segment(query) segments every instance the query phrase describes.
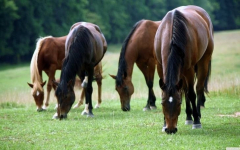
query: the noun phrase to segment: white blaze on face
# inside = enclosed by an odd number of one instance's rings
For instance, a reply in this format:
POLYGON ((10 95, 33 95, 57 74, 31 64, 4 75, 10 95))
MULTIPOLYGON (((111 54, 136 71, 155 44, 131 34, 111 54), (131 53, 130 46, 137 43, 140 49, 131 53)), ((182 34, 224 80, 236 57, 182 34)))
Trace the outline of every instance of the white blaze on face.
POLYGON ((173 99, 171 96, 169 99, 170 104, 171 102, 172 104, 173 99))
POLYGON ((36 93, 36 96, 39 96, 40 92, 38 90, 36 93))

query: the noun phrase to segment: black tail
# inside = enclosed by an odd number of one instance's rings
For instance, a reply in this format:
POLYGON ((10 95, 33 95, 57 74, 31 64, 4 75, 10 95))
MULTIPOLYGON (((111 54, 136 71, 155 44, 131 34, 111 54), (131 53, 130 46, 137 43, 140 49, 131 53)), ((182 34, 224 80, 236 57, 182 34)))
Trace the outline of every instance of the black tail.
POLYGON ((211 59, 208 66, 208 72, 204 85, 204 91, 205 93, 209 93, 208 88, 208 83, 210 78, 211 72, 211 59))
POLYGON ((122 78, 124 75, 124 79, 127 75, 127 64, 125 58, 125 54, 128 43, 130 39, 135 31, 143 21, 144 20, 141 20, 137 22, 133 27, 131 31, 124 41, 122 47, 119 60, 118 73, 117 71, 116 85, 121 85, 123 81, 122 82, 123 78, 122 78))

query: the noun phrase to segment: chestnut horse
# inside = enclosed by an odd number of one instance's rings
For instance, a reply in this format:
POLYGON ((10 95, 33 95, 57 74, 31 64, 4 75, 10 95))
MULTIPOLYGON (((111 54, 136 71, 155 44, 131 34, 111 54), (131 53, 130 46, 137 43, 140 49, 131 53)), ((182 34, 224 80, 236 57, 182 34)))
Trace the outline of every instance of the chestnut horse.
POLYGON ((82 114, 85 114, 89 116, 93 116, 92 109, 93 109, 92 104, 92 90, 93 92, 92 84, 94 72, 94 68, 102 59, 107 49, 107 44, 104 36, 99 27, 95 24, 89 23, 83 22, 85 23, 78 23, 73 25, 67 37, 65 45, 65 57, 61 73, 60 82, 53 82, 57 87, 55 94, 58 101, 57 116, 60 120, 67 117, 67 115, 71 108, 75 100, 74 85, 76 76, 77 74, 82 81, 86 75, 88 79, 85 87, 85 95, 86 105, 88 110, 85 109, 82 114))
MULTIPOLYGON (((37 106, 37 111, 41 111, 46 109, 49 104, 49 100, 50 94, 52 87, 56 90, 56 86, 52 84, 52 80, 55 79, 55 74, 56 70, 61 70, 62 66, 63 59, 65 55, 65 45, 66 37, 68 36, 59 37, 55 37, 50 36, 38 39, 36 48, 35 50, 32 58, 30 67, 31 77, 32 84, 28 83, 28 85, 32 88, 31 92, 37 106), (42 75, 42 70, 43 72, 44 70, 48 77, 47 92, 47 96, 45 104, 45 106, 41 106, 43 105, 44 97, 44 91, 43 87, 47 81, 43 82, 42 75)), ((95 68, 94 71, 98 87, 98 102, 95 107, 99 107, 101 103, 101 95, 102 73, 102 66, 100 62, 95 68)), ((79 107, 83 102, 84 91, 83 90, 79 101, 76 105, 75 107, 79 107)))
POLYGON ((168 133, 177 133, 177 121, 181 110, 182 96, 182 90, 185 94, 186 104, 186 113, 187 115, 186 124, 193 124, 193 129, 202 127, 200 121, 201 115, 200 110, 200 106, 205 100, 204 91, 207 92, 207 85, 211 70, 211 58, 214 46, 213 35, 213 28, 211 20, 207 12, 202 8, 195 6, 182 6, 168 12, 163 19, 155 35, 155 51, 159 66, 158 72, 160 79, 159 84, 162 90, 162 105, 164 116, 164 125, 163 130, 168 133), (194 89, 195 77, 198 79, 196 81, 197 105, 196 104, 196 95, 194 89), (192 115, 194 119, 192 122, 192 115), (191 109, 190 101, 192 105, 191 109))
POLYGON ((148 87, 148 98, 147 103, 143 110, 148 110, 156 108, 155 102, 156 98, 153 91, 153 84, 155 69, 156 62, 154 56, 154 40, 155 34, 159 25, 161 21, 156 21, 156 22, 148 20, 141 20, 135 24, 133 28, 123 43, 120 55, 118 67, 118 71, 116 76, 112 75, 110 76, 116 80, 116 90, 120 96, 121 108, 124 111, 130 111, 130 102, 131 96, 134 92, 134 87, 132 83, 132 75, 133 67, 135 62, 143 74, 145 78, 146 83, 148 87))

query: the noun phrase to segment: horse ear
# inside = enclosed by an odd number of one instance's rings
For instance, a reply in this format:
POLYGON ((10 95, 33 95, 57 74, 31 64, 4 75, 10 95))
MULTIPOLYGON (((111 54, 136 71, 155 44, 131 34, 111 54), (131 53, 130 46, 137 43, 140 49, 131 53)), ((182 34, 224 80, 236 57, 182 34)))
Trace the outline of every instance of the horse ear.
POLYGON ((33 84, 31 84, 27 82, 28 85, 32 88, 33 88, 33 84))
POLYGON ((159 81, 160 88, 163 90, 165 90, 166 86, 161 78, 159 81))
POLYGON ((114 79, 116 79, 116 76, 114 75, 110 75, 109 73, 109 77, 110 76, 114 79))
POLYGON ((41 86, 43 87, 46 83, 46 81, 42 83, 41 86))
POLYGON ((57 86, 60 84, 54 80, 52 80, 53 84, 57 86))
POLYGON ((180 80, 176 86, 177 90, 180 90, 182 88, 183 84, 183 80, 181 78, 180 80))

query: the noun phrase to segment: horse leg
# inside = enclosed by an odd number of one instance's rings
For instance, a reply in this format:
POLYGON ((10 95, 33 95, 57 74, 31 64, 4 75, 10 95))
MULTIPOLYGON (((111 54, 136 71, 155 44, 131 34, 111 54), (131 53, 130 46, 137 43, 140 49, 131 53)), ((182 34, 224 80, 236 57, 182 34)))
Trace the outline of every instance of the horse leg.
POLYGON ((85 95, 85 88, 82 88, 82 89, 79 101, 73 108, 74 109, 80 107, 83 103, 83 102, 85 95))
POLYGON ((184 82, 184 87, 183 85, 185 94, 185 99, 186 109, 185 110, 186 114, 186 118, 185 125, 192 125, 193 124, 192 115, 192 110, 189 97, 188 96, 189 93, 188 92, 187 84, 188 83, 184 82))
POLYGON ((144 106, 143 111, 151 110, 152 109, 156 109, 156 107, 155 103, 156 99, 153 89, 153 84, 155 69, 155 60, 150 59, 150 61, 149 59, 147 66, 146 64, 138 63, 137 64, 137 65, 143 74, 145 78, 146 83, 148 87, 148 91, 149 91, 147 103, 145 107, 144 106))
POLYGON ((188 116, 191 114, 191 111, 193 112, 192 113, 194 119, 192 128, 194 129, 197 128, 201 128, 201 124, 199 115, 197 110, 196 101, 196 95, 194 89, 194 74, 195 76, 194 68, 193 68, 189 70, 188 71, 186 75, 185 73, 186 85, 187 83, 185 92, 186 96, 186 105, 187 121, 185 122, 188 122, 188 119, 192 119, 188 116), (189 101, 188 103, 189 99, 192 105, 192 110, 191 110, 191 107, 189 101))
POLYGON ((86 104, 85 108, 88 107, 87 117, 88 115, 88 117, 92 117, 94 116, 92 110, 93 109, 92 102, 92 95, 93 89, 92 85, 93 77, 93 66, 90 66, 88 72, 87 70, 88 81, 85 94, 86 104))
POLYGON ((44 108, 42 109, 47 109, 47 108, 49 105, 50 93, 52 89, 53 85, 52 81, 56 78, 55 77, 56 67, 55 66, 51 66, 50 69, 50 71, 45 73, 49 76, 47 77, 49 77, 47 87, 47 97, 44 108))
POLYGON ((92 103, 92 98, 93 86, 92 88, 93 74, 94 70, 93 66, 89 68, 88 75, 88 82, 86 92, 86 104, 88 104, 88 111, 89 109, 88 117, 93 117, 94 115, 92 111, 93 108, 92 103))
POLYGON ((203 107, 205 102, 206 98, 205 100, 204 90, 204 86, 206 83, 207 85, 206 80, 209 74, 209 68, 211 64, 210 63, 210 58, 205 58, 203 55, 203 58, 198 62, 197 67, 197 80, 198 78, 196 87, 197 95, 197 108, 200 118, 201 116, 201 111, 200 109, 202 105, 203 107))
POLYGON ((95 108, 99 108, 102 101, 101 97, 103 96, 101 96, 102 90, 102 76, 100 75, 96 77, 96 80, 98 88, 98 101, 96 105, 95 104, 95 108))

